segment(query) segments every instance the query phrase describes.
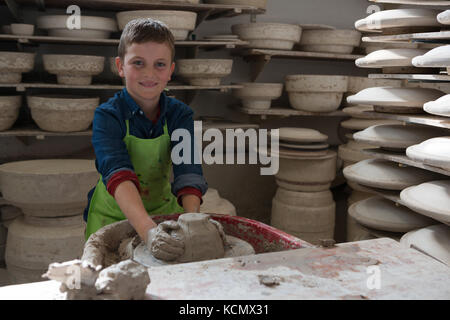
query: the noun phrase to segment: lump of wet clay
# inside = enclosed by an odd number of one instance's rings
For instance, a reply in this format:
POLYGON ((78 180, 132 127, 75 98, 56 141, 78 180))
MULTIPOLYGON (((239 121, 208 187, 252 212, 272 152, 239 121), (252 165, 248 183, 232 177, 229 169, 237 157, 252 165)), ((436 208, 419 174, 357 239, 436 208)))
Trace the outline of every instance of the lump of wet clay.
POLYGON ((174 261, 165 261, 154 257, 144 243, 139 244, 134 251, 133 260, 134 260, 148 267, 169 264, 209 260, 227 257, 255 254, 255 252, 252 246, 244 241, 234 237, 225 235, 222 225, 218 222, 210 218, 209 215, 201 213, 187 213, 179 216, 177 223, 181 228, 171 231, 170 235, 183 240, 185 247, 184 253, 174 261))

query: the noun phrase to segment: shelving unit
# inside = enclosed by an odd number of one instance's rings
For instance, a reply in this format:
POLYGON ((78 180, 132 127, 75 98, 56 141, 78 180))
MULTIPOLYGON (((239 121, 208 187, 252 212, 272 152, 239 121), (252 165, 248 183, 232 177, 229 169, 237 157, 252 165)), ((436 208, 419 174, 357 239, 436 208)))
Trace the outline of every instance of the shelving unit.
POLYGON ((446 74, 369 74, 368 78, 379 79, 390 79, 411 80, 436 81, 443 82, 449 82, 450 80, 450 76, 446 74))
POLYGON ((380 42, 387 43, 391 42, 395 43, 404 42, 427 42, 447 44, 450 43, 450 31, 440 31, 438 32, 414 33, 406 34, 392 35, 370 36, 366 36, 362 38, 362 42, 380 42))
POLYGON ((391 4, 406 5, 427 6, 450 6, 450 1, 433 1, 413 0, 369 0, 369 2, 379 3, 384 4, 391 4))
POLYGON ((327 113, 320 113, 303 111, 290 108, 271 107, 270 109, 266 109, 262 110, 245 108, 241 106, 231 106, 232 109, 248 115, 259 116, 264 120, 269 116, 289 117, 290 116, 317 116, 340 117, 349 117, 343 111, 339 110, 327 113))

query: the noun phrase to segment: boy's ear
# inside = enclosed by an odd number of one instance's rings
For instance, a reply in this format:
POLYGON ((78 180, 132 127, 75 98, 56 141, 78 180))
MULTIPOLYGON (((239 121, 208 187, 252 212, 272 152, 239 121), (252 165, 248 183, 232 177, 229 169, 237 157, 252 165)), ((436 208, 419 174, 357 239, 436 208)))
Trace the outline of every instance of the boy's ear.
POLYGON ((171 77, 175 69, 175 62, 172 62, 170 69, 169 82, 171 79, 171 77))
POLYGON ((116 57, 115 60, 116 66, 119 74, 121 78, 125 77, 123 70, 123 64, 121 59, 119 58, 121 57, 116 57))

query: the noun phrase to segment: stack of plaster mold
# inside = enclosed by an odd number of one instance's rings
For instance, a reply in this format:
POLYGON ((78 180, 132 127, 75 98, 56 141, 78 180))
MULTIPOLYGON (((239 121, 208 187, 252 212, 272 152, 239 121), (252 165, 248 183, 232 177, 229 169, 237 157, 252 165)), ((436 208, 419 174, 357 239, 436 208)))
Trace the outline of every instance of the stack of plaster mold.
POLYGON ((0 51, 0 83, 21 83, 22 77, 22 73, 30 72, 34 69, 35 53, 14 52, 4 51, 0 51))
POLYGON ((70 159, 60 160, 52 159, 50 160, 35 160, 6 163, 0 166, 0 186, 4 199, 10 204, 21 209, 24 215, 16 219, 9 225, 5 258, 8 271, 15 283, 33 282, 42 280, 41 276, 51 262, 71 260, 80 256, 84 241, 84 224, 82 218, 82 213, 86 204, 86 195, 99 178, 93 161, 70 159))
POLYGON ((200 213, 187 213, 179 216, 178 221, 167 220, 159 224, 157 228, 163 228, 170 225, 171 229, 170 234, 184 242, 184 251, 177 259, 167 259, 159 254, 157 246, 152 246, 151 251, 146 247, 127 220, 122 221, 103 227, 91 236, 86 243, 81 260, 69 261, 62 264, 51 264, 45 276, 61 282, 61 291, 66 293, 66 299, 144 299, 147 286, 150 282, 148 267, 159 267, 171 264, 192 262, 254 254, 255 252, 252 246, 246 242, 232 236, 226 235, 221 224, 206 214, 200 213), (70 275, 67 271, 74 267, 81 268, 81 279, 78 290, 70 286, 70 275))
POLYGON ((176 41, 182 41, 187 39, 190 32, 196 28, 197 12, 172 10, 136 10, 134 11, 128 11, 118 12, 116 16, 118 24, 120 30, 123 30, 128 22, 135 19, 144 18, 149 18, 163 22, 171 31, 176 41))
POLYGON ((237 83, 243 86, 243 88, 237 89, 233 89, 233 96, 237 98, 242 100, 242 105, 244 108, 253 109, 263 110, 270 109, 273 100, 275 100, 281 97, 283 89, 283 84, 279 83, 237 83))
MULTIPOLYGON (((383 236, 389 235, 398 241, 403 233, 438 223, 436 221, 413 211, 404 206, 400 206, 393 201, 379 196, 372 196, 372 197, 353 203, 349 208, 349 215, 367 230, 369 234, 378 237, 378 232, 383 232, 383 236)), ((428 181, 439 179, 442 175, 413 167, 404 166, 400 166, 396 163, 390 161, 379 159, 370 159, 361 161, 345 168, 343 173, 346 178, 362 188, 369 188, 368 192, 373 192, 383 194, 395 194, 406 188, 428 181)))
POLYGON ((272 201, 271 225, 297 237, 313 244, 319 244, 321 239, 330 239, 334 238, 335 216, 335 204, 332 194, 329 189, 336 174, 336 168, 337 156, 335 152, 328 149, 327 136, 313 129, 299 128, 279 128, 279 152, 272 151, 272 156, 279 157, 279 171, 275 176, 278 187, 277 191, 272 201))
POLYGON ((253 48, 264 49, 287 50, 292 50, 295 44, 299 42, 302 34, 302 29, 299 25, 280 23, 271 23, 260 22, 256 23, 238 24, 231 27, 233 35, 238 35, 241 40, 249 42, 248 47, 253 48))
POLYGON ((68 15, 45 15, 37 18, 37 27, 47 31, 49 36, 58 37, 66 37, 92 39, 108 39, 112 33, 117 31, 117 25, 115 20, 110 18, 94 16, 89 16, 81 15, 80 18, 81 28, 68 29, 68 15))
POLYGON ((22 102, 22 98, 19 94, 14 96, 0 96, 0 131, 8 130, 12 127, 18 118, 20 109, 22 102))
POLYGON ((221 197, 217 189, 209 188, 203 198, 203 202, 200 208, 200 213, 215 213, 236 216, 237 214, 236 209, 234 205, 230 201, 226 199, 221 197))
POLYGON ((221 82, 221 79, 231 74, 233 62, 233 59, 180 59, 176 61, 177 69, 176 74, 182 78, 191 85, 196 86, 219 86, 221 82))
POLYGON ((354 49, 360 45, 361 39, 361 32, 354 30, 338 30, 333 27, 325 26, 301 25, 302 29, 302 35, 297 47, 300 51, 315 52, 331 53, 348 54, 352 53, 354 49))
POLYGON ((290 105, 293 109, 311 112, 322 113, 335 111, 340 107, 344 94, 347 90, 348 86, 348 76, 330 75, 288 75, 285 79, 285 84, 289 99, 290 105))
POLYGON ((360 31, 365 32, 380 32, 385 35, 394 34, 413 33, 422 32, 439 31, 440 27, 442 26, 436 18, 439 11, 430 9, 420 9, 403 8, 399 9, 378 11, 366 17, 355 22, 355 28, 360 31))

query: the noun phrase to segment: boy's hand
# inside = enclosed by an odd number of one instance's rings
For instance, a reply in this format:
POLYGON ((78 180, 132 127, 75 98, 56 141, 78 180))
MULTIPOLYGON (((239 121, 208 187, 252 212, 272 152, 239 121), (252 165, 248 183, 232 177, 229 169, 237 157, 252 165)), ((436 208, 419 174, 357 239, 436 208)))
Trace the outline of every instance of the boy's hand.
POLYGON ((171 235, 170 231, 179 229, 180 227, 176 221, 164 221, 157 226, 148 230, 147 242, 146 244, 148 249, 152 254, 155 258, 166 261, 173 261, 184 253, 184 241, 178 238, 171 235))

